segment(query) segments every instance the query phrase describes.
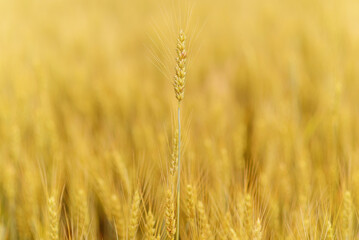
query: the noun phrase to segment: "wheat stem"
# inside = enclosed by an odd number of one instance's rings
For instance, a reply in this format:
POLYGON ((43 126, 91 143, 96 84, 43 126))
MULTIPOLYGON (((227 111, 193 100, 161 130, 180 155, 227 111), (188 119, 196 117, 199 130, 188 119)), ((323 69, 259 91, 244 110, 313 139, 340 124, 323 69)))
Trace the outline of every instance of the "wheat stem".
POLYGON ((180 170, 180 162, 181 164, 180 157, 180 139, 181 133, 180 114, 180 101, 178 104, 178 165, 177 184, 177 223, 177 227, 176 236, 176 240, 179 240, 179 234, 180 216, 180 175, 181 177, 180 170))

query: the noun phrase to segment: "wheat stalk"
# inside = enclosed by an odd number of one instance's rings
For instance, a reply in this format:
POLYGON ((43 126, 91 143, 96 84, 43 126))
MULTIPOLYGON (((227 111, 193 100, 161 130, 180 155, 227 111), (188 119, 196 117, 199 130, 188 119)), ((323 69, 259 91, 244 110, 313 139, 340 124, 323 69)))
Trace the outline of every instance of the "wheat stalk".
POLYGON ((180 112, 180 104, 183 99, 184 95, 185 81, 186 73, 186 69, 187 53, 185 47, 186 41, 186 37, 182 29, 180 32, 177 41, 176 54, 177 52, 176 65, 176 73, 174 79, 174 88, 176 97, 178 101, 178 158, 178 162, 177 193, 177 225, 176 240, 179 240, 180 214, 180 165, 181 163, 180 158, 181 135, 180 112))

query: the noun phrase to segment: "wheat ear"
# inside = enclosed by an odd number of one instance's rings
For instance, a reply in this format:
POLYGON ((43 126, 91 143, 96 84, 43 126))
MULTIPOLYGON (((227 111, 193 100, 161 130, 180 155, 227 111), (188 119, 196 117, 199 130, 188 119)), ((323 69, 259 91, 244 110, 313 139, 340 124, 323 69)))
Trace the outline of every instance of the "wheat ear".
POLYGON ((145 240, 156 240, 155 231, 155 222, 154 217, 150 209, 146 217, 145 226, 145 231, 144 236, 145 234, 145 240))
POLYGON ((176 130, 175 133, 173 140, 172 152, 171 157, 172 158, 171 160, 170 173, 173 178, 174 178, 178 168, 178 154, 179 156, 178 147, 178 130, 176 130))
POLYGON ((174 79, 174 88, 177 100, 180 102, 183 100, 184 96, 185 81, 186 73, 186 67, 187 53, 185 47, 185 43, 186 37, 183 30, 180 30, 179 36, 177 40, 176 53, 177 53, 176 64, 176 73, 174 79))
POLYGON ((134 239, 136 234, 139 223, 140 213, 140 196, 138 191, 136 191, 134 195, 131 210, 130 222, 129 231, 129 239, 134 239))
POLYGON ((327 226, 326 239, 330 240, 334 240, 334 234, 331 222, 328 220, 327 222, 327 226))
POLYGON ((124 232, 125 234, 124 225, 125 225, 123 217, 121 204, 119 199, 114 193, 111 197, 111 213, 114 223, 117 235, 119 238, 120 239, 124 239, 125 237, 124 232))
POLYGON ((130 195, 132 190, 129 176, 128 171, 126 165, 123 160, 122 156, 117 152, 113 152, 115 168, 116 174, 117 174, 122 185, 123 189, 125 192, 126 196, 128 196, 130 195))
POLYGON ((253 230, 253 240, 261 240, 262 238, 262 227, 260 219, 258 218, 255 226, 253 230))
POLYGON ((212 231, 211 230, 208 220, 203 203, 200 201, 199 200, 197 206, 199 218, 200 235, 200 239, 203 240, 213 239, 212 231))
POLYGON ((76 218, 78 226, 78 230, 79 230, 81 235, 84 235, 88 228, 89 224, 89 220, 88 205, 86 193, 84 189, 80 188, 77 192, 75 197, 76 218))
POLYGON ((227 237, 228 236, 232 234, 230 232, 231 228, 231 223, 232 221, 231 216, 229 211, 228 210, 223 219, 223 235, 226 239, 227 237))
POLYGON ((194 188, 191 186, 193 185, 188 184, 186 187, 186 208, 187 217, 190 222, 193 222, 196 215, 196 194, 194 188))
POLYGON ((250 239, 252 238, 252 234, 251 233, 253 228, 253 224, 252 205, 252 199, 250 195, 248 194, 245 195, 244 204, 243 214, 244 222, 244 228, 246 232, 247 238, 250 239))
POLYGON ((48 229, 48 239, 53 240, 58 240, 59 238, 59 229, 58 227, 59 221, 58 206, 55 197, 53 195, 49 197, 48 202, 48 218, 49 216, 48 222, 49 220, 48 229))
POLYGON ((168 238, 171 240, 173 240, 176 230, 176 222, 174 210, 175 210, 174 206, 174 202, 172 193, 170 189, 169 189, 166 194, 166 210, 165 214, 166 220, 166 227, 168 238))
POLYGON ((239 240, 239 239, 236 232, 235 232, 233 228, 230 228, 229 233, 230 235, 230 239, 235 240, 239 240))

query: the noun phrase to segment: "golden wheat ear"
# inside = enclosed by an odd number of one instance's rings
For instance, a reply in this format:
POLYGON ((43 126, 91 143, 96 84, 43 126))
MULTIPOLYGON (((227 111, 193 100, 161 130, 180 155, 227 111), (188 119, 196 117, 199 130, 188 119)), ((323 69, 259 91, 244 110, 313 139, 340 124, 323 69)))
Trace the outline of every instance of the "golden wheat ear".
POLYGON ((155 226, 155 220, 151 210, 148 211, 145 221, 144 232, 144 234, 145 240, 156 240, 156 236, 155 235, 156 231, 155 226))
POLYGON ((200 239, 214 239, 213 236, 214 236, 211 229, 206 212, 204 206, 204 204, 200 201, 198 201, 197 206, 199 221, 200 235, 200 239))
POLYGON ((125 239, 125 231, 124 226, 125 228, 125 223, 123 215, 122 207, 119 199, 116 194, 113 194, 111 197, 111 214, 113 222, 115 226, 116 233, 118 237, 118 239, 125 239))
POLYGON ((165 214, 166 220, 166 227, 167 235, 170 240, 173 240, 176 232, 176 225, 175 212, 174 214, 175 209, 174 205, 173 194, 171 190, 169 189, 166 194, 166 210, 165 214))
POLYGON ((329 240, 334 240, 334 233, 332 225, 330 221, 328 219, 327 223, 326 232, 326 239, 329 240))
POLYGON ((260 219, 258 218, 255 227, 254 225, 253 234, 253 240, 261 240, 262 238, 262 225, 260 219))
POLYGON ((129 232, 129 239, 135 239, 136 234, 138 226, 139 226, 140 214, 141 214, 140 209, 140 205, 141 199, 138 189, 134 194, 131 209, 130 221, 129 232))
POLYGON ((180 30, 180 32, 177 41, 176 51, 177 55, 176 62, 176 69, 175 67, 176 73, 174 79, 174 88, 177 100, 180 102, 184 97, 185 80, 186 76, 186 68, 187 54, 185 45, 186 43, 186 37, 183 30, 180 30))
POLYGON ((195 218, 196 214, 196 195, 195 190, 192 185, 188 184, 186 187, 186 211, 187 217, 190 222, 193 222, 195 218))
POLYGON ((88 230, 90 220, 89 217, 89 208, 88 204, 87 193, 83 188, 79 188, 75 193, 74 205, 75 211, 74 215, 78 228, 78 230, 80 234, 80 236, 83 236, 88 230))
POLYGON ((174 135, 172 147, 171 159, 170 172, 171 176, 174 178, 177 172, 178 168, 178 130, 176 130, 174 135))
POLYGON ((51 195, 48 199, 48 227, 47 231, 48 237, 49 240, 58 240, 59 238, 59 214, 58 210, 59 210, 57 201, 54 195, 51 195))

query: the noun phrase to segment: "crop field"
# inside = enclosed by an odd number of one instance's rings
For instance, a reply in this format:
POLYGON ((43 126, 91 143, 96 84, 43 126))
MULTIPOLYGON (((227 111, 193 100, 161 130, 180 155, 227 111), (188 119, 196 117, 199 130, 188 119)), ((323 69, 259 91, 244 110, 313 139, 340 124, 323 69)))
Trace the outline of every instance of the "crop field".
POLYGON ((359 239, 359 1, 354 0, 107 0, 0 0, 0 240, 98 240, 305 240, 346 240, 359 239))

